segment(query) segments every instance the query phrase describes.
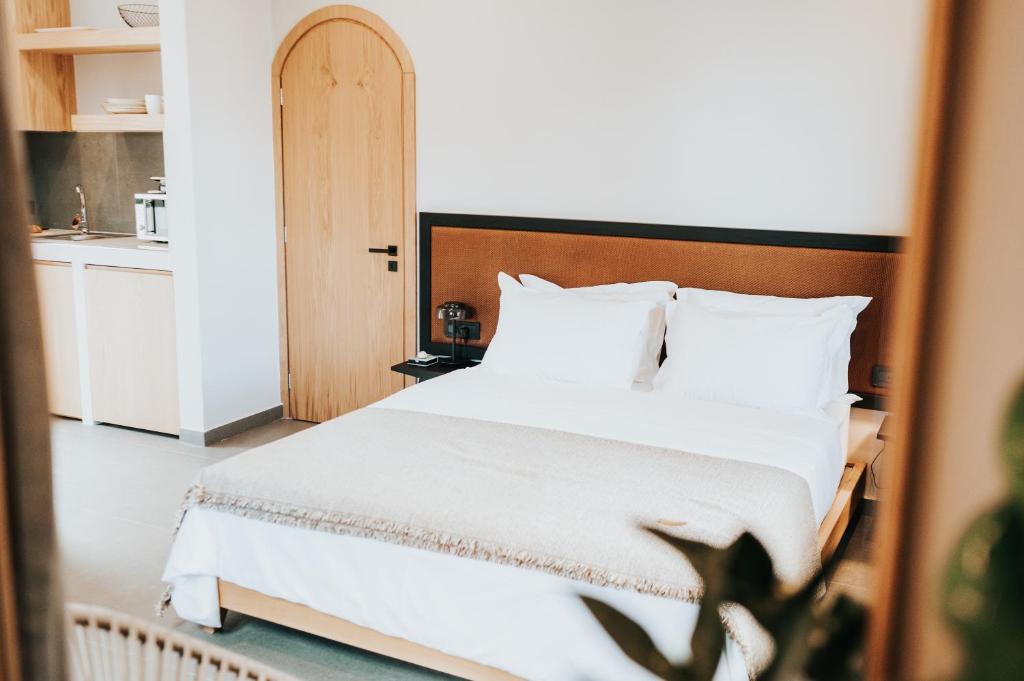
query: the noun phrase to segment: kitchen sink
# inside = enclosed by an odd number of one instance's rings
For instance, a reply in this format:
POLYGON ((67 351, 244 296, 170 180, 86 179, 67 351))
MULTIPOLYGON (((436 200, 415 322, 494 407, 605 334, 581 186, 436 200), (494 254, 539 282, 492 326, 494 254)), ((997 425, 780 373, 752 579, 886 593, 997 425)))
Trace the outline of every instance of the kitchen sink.
POLYGON ((124 238, 131 237, 131 234, 113 233, 95 233, 91 232, 86 234, 76 233, 38 237, 54 240, 83 241, 110 238, 124 238))

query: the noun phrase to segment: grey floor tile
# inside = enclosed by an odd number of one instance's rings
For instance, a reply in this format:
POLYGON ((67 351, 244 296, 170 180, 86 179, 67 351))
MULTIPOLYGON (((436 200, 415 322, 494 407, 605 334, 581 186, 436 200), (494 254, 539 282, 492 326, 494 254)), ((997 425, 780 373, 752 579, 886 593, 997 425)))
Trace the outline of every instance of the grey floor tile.
POLYGON ((375 681, 408 681, 428 679, 450 679, 454 677, 382 657, 372 653, 234 613, 230 613, 224 630, 211 635, 186 622, 175 628, 190 634, 209 639, 220 645, 279 669, 286 669, 291 673, 309 681, 347 680, 371 679, 375 681))
POLYGON ((58 513, 58 535, 62 564, 64 568, 64 595, 66 600, 104 605, 135 616, 153 618, 155 606, 163 589, 160 582, 164 559, 170 547, 172 535, 168 529, 154 527, 86 510, 58 513))
POLYGON ((79 444, 66 456, 62 454, 54 475, 55 490, 59 505, 75 510, 86 510, 112 517, 172 530, 184 496, 205 462, 198 458, 133 443, 116 445, 105 442, 93 442, 88 444, 79 444))

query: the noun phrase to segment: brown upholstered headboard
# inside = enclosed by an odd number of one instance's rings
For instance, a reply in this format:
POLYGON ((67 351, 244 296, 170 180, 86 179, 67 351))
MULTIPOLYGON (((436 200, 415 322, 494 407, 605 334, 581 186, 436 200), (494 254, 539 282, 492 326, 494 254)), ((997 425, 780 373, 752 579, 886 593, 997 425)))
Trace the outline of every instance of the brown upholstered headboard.
POLYGON ((626 281, 667 280, 682 286, 792 297, 816 297, 840 295, 866 295, 874 299, 860 316, 853 338, 849 386, 873 407, 887 391, 871 383, 875 365, 890 366, 889 333, 895 302, 897 268, 901 258, 898 237, 697 227, 427 213, 420 213, 420 348, 440 354, 451 346, 433 312, 439 303, 455 299, 473 306, 481 326, 481 340, 470 342, 469 356, 480 357, 496 327, 499 302, 496 274, 502 270, 514 276, 528 272, 567 287, 626 281))

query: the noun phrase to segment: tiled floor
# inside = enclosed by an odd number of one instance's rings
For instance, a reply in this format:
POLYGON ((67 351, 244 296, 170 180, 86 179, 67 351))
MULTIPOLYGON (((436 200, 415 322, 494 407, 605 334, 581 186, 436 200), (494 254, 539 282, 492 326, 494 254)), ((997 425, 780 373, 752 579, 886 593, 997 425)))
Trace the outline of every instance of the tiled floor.
MULTIPOLYGON (((278 421, 204 449, 183 444, 174 438, 107 426, 85 426, 76 420, 54 419, 52 428, 58 529, 64 567, 66 600, 102 605, 155 621, 155 605, 162 590, 160 579, 182 497, 200 467, 285 436, 309 426, 301 422, 278 421)), ((215 635, 215 643, 309 681, 352 679, 390 681, 446 678, 442 675, 232 613, 225 631, 215 635)), ((836 588, 865 601, 870 593, 869 541, 873 517, 865 514, 860 521, 830 582, 836 588)), ((206 636, 196 626, 176 618, 171 610, 160 623, 199 636, 206 636)))

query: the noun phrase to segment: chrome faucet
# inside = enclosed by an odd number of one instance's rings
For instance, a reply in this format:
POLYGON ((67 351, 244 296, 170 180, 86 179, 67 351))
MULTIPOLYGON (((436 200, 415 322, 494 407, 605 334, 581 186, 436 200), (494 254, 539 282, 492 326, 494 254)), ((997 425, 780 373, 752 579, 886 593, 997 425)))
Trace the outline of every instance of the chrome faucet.
POLYGON ((87 216, 85 194, 81 185, 76 183, 75 190, 79 196, 80 200, 80 221, 77 229, 83 234, 88 234, 89 230, 87 216))

